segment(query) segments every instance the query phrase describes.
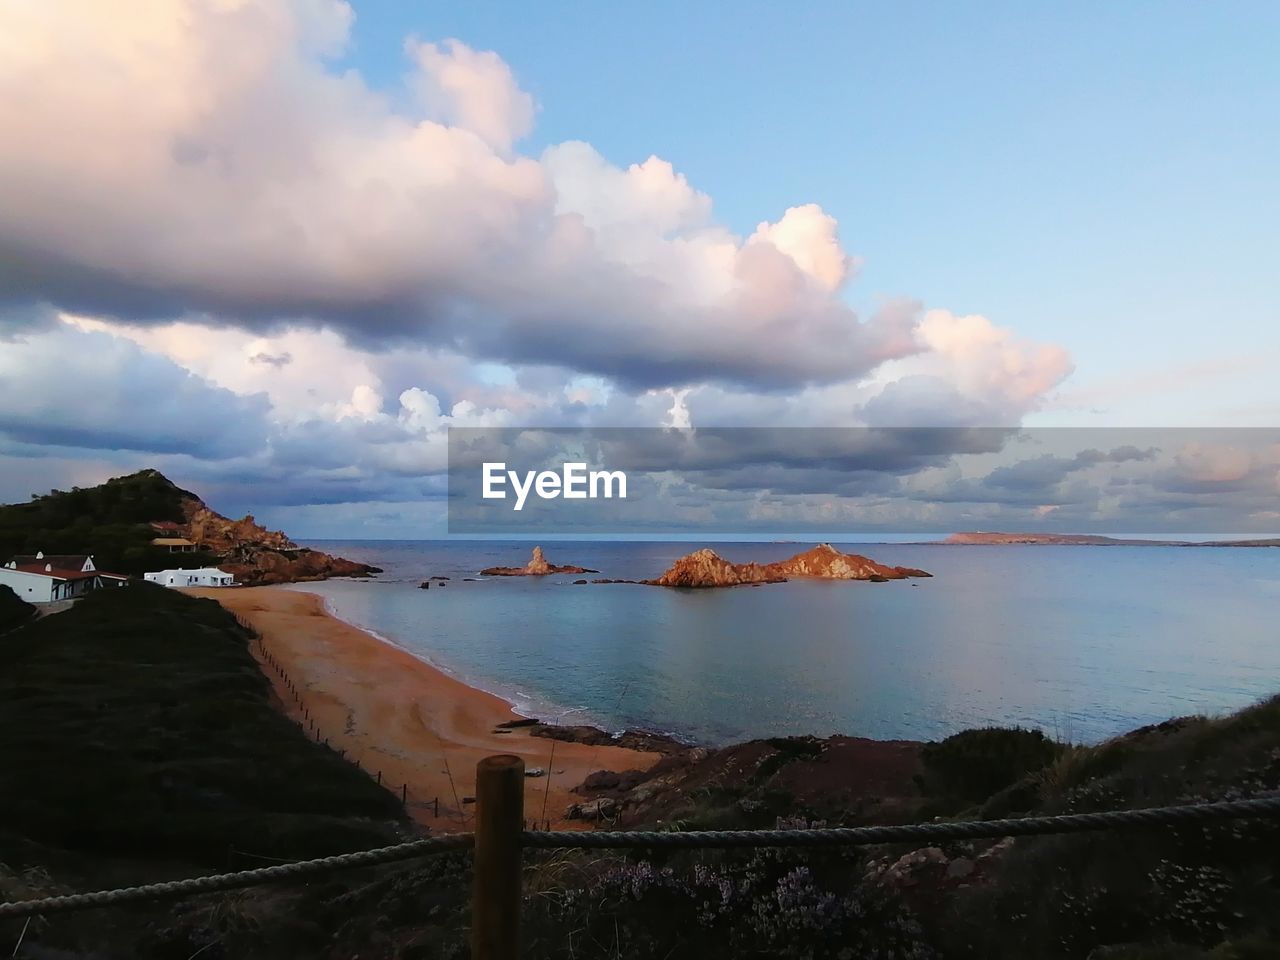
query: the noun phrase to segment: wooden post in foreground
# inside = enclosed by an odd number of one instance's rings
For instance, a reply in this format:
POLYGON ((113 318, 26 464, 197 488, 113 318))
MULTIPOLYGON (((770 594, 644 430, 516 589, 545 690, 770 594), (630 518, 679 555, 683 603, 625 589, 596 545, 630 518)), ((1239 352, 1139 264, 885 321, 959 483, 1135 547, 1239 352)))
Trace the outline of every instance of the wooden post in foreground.
POLYGON ((474 883, 471 920, 472 932, 472 960, 517 960, 519 953, 519 933, 522 876, 521 834, 523 825, 524 761, 515 755, 498 755, 484 758, 477 764, 475 842, 473 861, 474 883))

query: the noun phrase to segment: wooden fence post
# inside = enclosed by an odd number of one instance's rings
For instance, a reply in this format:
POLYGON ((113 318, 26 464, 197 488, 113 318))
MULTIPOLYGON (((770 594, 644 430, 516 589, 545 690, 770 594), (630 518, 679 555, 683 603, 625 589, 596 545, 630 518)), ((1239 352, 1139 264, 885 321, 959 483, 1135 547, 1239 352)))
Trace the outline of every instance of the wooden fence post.
POLYGON ((523 823, 524 761, 513 754, 486 757, 477 764, 475 842, 473 861, 474 884, 471 916, 472 936, 472 960, 517 960, 519 953, 519 935, 522 876, 521 832, 523 823))

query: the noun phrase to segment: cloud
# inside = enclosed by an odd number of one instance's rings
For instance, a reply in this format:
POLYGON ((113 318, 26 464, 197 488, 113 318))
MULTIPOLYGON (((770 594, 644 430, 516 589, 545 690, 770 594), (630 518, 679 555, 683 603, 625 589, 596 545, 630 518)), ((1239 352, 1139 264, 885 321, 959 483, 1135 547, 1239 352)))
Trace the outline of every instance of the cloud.
POLYGON ((1007 490, 1030 488, 1040 495, 1047 495, 1049 490, 1073 474, 1090 469, 1098 465, 1150 461, 1157 455, 1154 448, 1140 449, 1132 445, 1124 445, 1107 452, 1092 448, 1083 450, 1069 457, 1047 454, 1022 460, 1011 466, 997 468, 988 475, 985 482, 990 486, 1007 490))
POLYGON ((40 303, 8 304, 0 303, 0 343, 16 338, 20 334, 53 327, 58 323, 57 313, 47 305, 40 303))
POLYGON ((835 221, 815 205, 797 206, 744 241, 710 221, 710 202, 658 157, 624 169, 612 167, 582 144, 554 147, 540 160, 509 153, 533 120, 533 105, 499 57, 456 42, 410 42, 408 86, 419 94, 419 107, 398 111, 355 72, 330 66, 345 44, 353 14, 345 4, 328 2, 153 0, 149 16, 122 18, 100 3, 84 0, 55 5, 6 5, 0 15, 0 120, 8 145, 0 159, 0 190, 9 200, 0 234, 0 295, 12 301, 47 300, 67 309, 139 321, 193 318, 267 332, 283 322, 322 323, 361 345, 432 344, 493 361, 558 364, 644 388, 711 380, 777 387, 857 377, 916 345, 859 318, 836 294, 850 263, 837 238, 835 221))
POLYGON ((454 38, 439 44, 412 39, 406 45, 406 51, 419 70, 411 77, 411 83, 431 117, 456 128, 472 131, 495 150, 505 153, 532 129, 535 111, 533 98, 519 88, 509 66, 496 53, 476 51, 454 38))
MULTIPOLYGON (((661 156, 619 166, 581 140, 551 145, 535 157, 519 153, 538 108, 499 55, 454 40, 406 42, 404 88, 378 91, 343 63, 354 14, 338 0, 147 0, 146 16, 124 17, 91 0, 60 4, 0 4, 0 196, 0 343, 14 372, 13 405, 1 414, 12 451, 131 449, 237 498, 256 483, 259 499, 291 504, 410 500, 441 478, 444 434, 450 426, 1010 426, 1037 409, 1072 369, 1064 349, 1027 341, 981 315, 958 315, 895 298, 860 316, 844 298, 860 262, 844 248, 837 219, 814 202, 773 212, 744 237, 716 221, 713 200, 661 156), (98 409, 78 409, 62 385, 70 376, 98 400, 98 409)), ((890 477, 932 464, 916 450, 866 451, 819 444, 805 450, 797 433, 745 451, 712 448, 685 455, 684 468, 701 473, 684 492, 759 511, 780 511, 783 496, 891 496, 890 477)), ((671 451, 643 447, 628 453, 656 460, 671 451)))
POLYGON ((264 352, 258 352, 253 354, 248 358, 250 363, 267 365, 278 369, 288 365, 293 359, 292 355, 287 352, 272 354, 264 352))
POLYGON ((789 208, 777 223, 761 223, 748 242, 769 244, 792 259, 797 267, 821 287, 830 291, 838 291, 848 278, 855 261, 841 249, 837 221, 814 203, 802 206, 789 208))
POLYGON ((268 404, 264 396, 241 396, 198 377, 167 359, 145 351, 128 341, 108 334, 61 327, 19 338, 0 349, 0 434, 20 443, 94 451, 128 450, 152 453, 184 453, 199 457, 216 458, 248 454, 265 446, 268 404))

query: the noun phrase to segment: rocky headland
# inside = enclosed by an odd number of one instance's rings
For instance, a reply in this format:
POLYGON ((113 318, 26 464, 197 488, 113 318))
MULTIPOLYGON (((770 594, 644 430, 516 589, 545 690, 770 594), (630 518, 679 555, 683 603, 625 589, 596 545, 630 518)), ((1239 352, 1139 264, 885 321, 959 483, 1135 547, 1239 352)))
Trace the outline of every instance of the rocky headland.
POLYGON ((380 568, 298 546, 281 531, 270 531, 256 522, 253 516, 232 520, 214 511, 197 498, 183 500, 184 524, 166 524, 165 534, 188 538, 202 551, 216 555, 220 568, 234 575, 242 585, 260 585, 313 581, 336 577, 364 577, 381 572, 380 568))
POLYGON ((844 553, 826 542, 785 560, 762 564, 756 563, 735 564, 721 557, 709 548, 704 548, 680 558, 658 578, 640 582, 651 585, 685 588, 710 588, 785 582, 791 579, 815 579, 860 580, 879 582, 917 577, 931 577, 929 573, 918 569, 881 564, 864 556, 844 553))
POLYGON ((599 571, 572 565, 557 565, 549 563, 546 559, 541 546, 534 546, 530 560, 524 567, 492 567, 483 569, 479 572, 485 576, 543 576, 551 574, 570 574, 595 573, 599 571))
POLYGON ((98 569, 133 576, 166 568, 217 565, 245 585, 262 585, 345 576, 364 577, 381 569, 299 546, 282 532, 265 529, 251 515, 235 521, 213 510, 195 493, 181 488, 156 469, 145 469, 110 479, 94 487, 53 490, 20 504, 0 505, 0 554, 7 556, 40 550, 93 555, 98 569))

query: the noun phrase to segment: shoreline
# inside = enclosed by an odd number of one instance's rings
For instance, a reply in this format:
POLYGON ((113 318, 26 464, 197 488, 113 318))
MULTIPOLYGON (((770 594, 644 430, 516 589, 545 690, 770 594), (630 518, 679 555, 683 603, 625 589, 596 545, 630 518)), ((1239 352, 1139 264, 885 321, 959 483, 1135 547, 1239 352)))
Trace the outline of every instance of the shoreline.
POLYGON ((273 671, 263 670, 275 689, 280 709, 311 733, 304 707, 320 736, 385 785, 394 794, 404 787, 408 796, 407 813, 418 823, 440 832, 465 831, 473 827, 474 805, 463 801, 474 796, 475 765, 482 757, 506 752, 521 756, 528 770, 543 768, 547 775, 526 778, 525 808, 530 820, 547 821, 556 829, 575 829, 586 825, 562 818, 567 807, 583 798, 570 792, 597 770, 648 770, 662 757, 660 753, 532 736, 533 726, 501 726, 527 720, 502 698, 472 686, 396 644, 336 617, 320 594, 269 587, 226 589, 189 589, 182 592, 215 601, 250 624, 262 638, 262 644, 289 677, 301 703, 273 671))
MULTIPOLYGON (((411 649, 371 627, 346 618, 338 610, 332 598, 321 594, 312 594, 319 598, 326 615, 356 630, 369 635, 380 642, 425 664, 430 668, 478 692, 497 698, 521 720, 535 720, 543 726, 565 726, 553 718, 583 714, 587 708, 565 708, 553 702, 531 698, 525 700, 513 699, 520 692, 501 689, 501 684, 469 677, 462 672, 436 660, 425 654, 411 649)), ((289 592, 311 594, 310 590, 298 589, 296 584, 271 585, 289 592)), ((688 747, 698 746, 691 743, 687 744, 675 735, 659 731, 657 735, 667 737, 688 747)), ((595 723, 591 717, 583 722, 606 733, 610 732, 601 724, 595 723)), ((329 578, 354 581, 358 578, 329 578)), ((394 583, 386 580, 369 582, 394 583)))

